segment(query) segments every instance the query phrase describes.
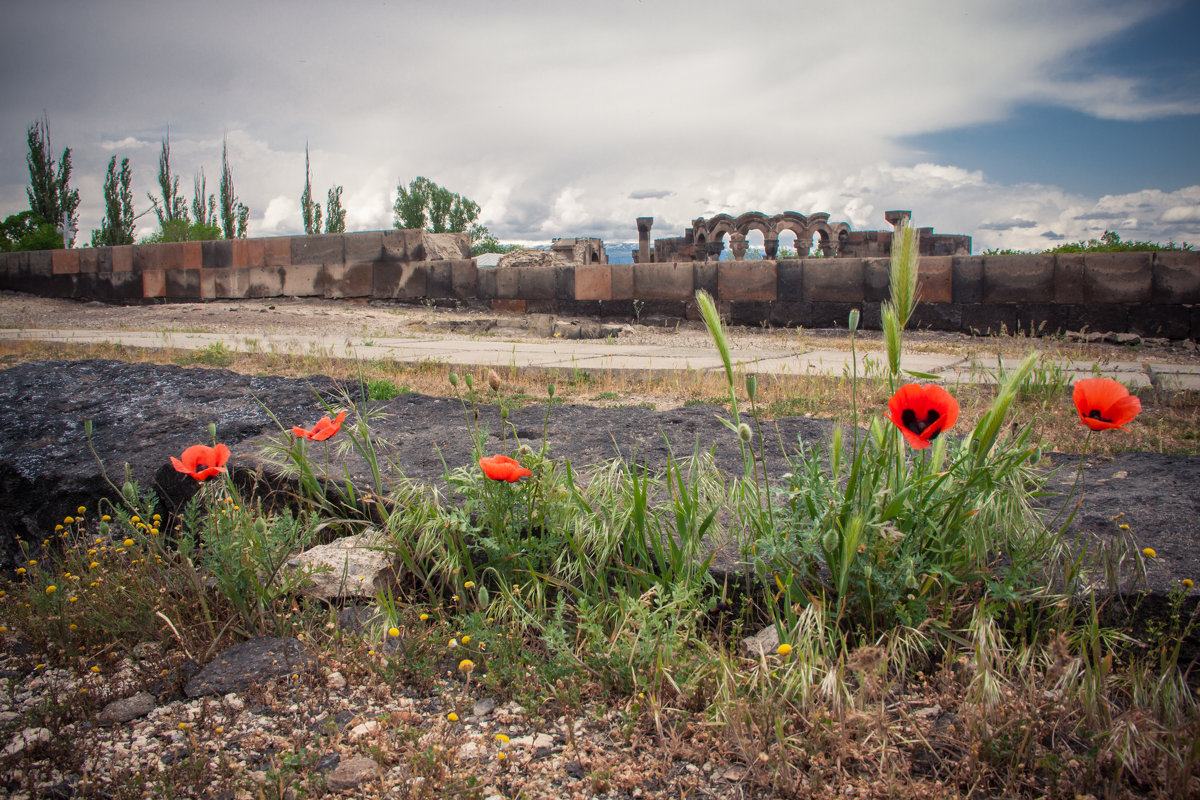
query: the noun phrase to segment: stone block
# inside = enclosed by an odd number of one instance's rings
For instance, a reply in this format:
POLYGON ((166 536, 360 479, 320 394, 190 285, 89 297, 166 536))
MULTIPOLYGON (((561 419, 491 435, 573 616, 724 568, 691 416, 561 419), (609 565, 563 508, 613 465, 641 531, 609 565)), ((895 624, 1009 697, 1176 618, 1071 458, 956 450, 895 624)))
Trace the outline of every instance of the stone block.
POLYGON ((676 262, 674 263, 652 263, 632 265, 633 279, 633 297, 644 301, 653 300, 678 301, 685 303, 691 300, 694 294, 694 278, 692 262, 676 262))
POLYGON ((327 234, 299 235, 290 238, 290 264, 328 264, 344 262, 345 258, 344 240, 342 234, 327 234))
POLYGON ((692 262, 693 270, 693 304, 694 302, 694 292, 702 290, 707 292, 714 299, 718 298, 719 290, 719 262, 692 262))
MULTIPOLYGON (((721 301, 736 302, 771 302, 777 299, 777 274, 775 262, 770 261, 718 262, 718 296, 721 301)), ((768 315, 764 310, 759 321, 766 319, 768 315)))
POLYGON ((201 269, 203 261, 203 243, 198 241, 182 243, 182 261, 181 265, 183 269, 201 269))
POLYGON ((250 298, 259 298, 280 297, 283 292, 283 268, 275 266, 249 267, 245 270, 246 283, 244 296, 250 298))
POLYGON ((355 261, 342 264, 333 264, 323 265, 323 271, 318 280, 318 285, 325 297, 334 298, 357 297, 368 297, 372 295, 374 284, 374 263, 369 261, 355 261))
MULTIPOLYGON (((962 327, 962 305, 950 302, 930 303, 921 302, 915 307, 907 328, 916 330, 959 331, 962 327)), ((881 326, 881 321, 877 313, 874 326, 861 325, 863 327, 877 328, 881 326)))
POLYGON ((132 271, 139 272, 150 269, 160 269, 160 262, 157 254, 159 249, 164 245, 158 244, 132 245, 132 271))
POLYGON ((799 260, 789 259, 777 262, 776 274, 777 278, 777 300, 781 302, 795 302, 803 299, 803 263, 799 260))
POLYGON ((549 316, 559 313, 559 304, 557 300, 553 299, 524 300, 527 314, 537 314, 549 316))
POLYGON ((426 264, 427 276, 426 296, 432 298, 449 298, 453 296, 452 285, 452 261, 433 261, 426 264))
POLYGON ((1026 334, 1030 336, 1040 336, 1054 334, 1065 329, 1067 316, 1064 311, 1064 306, 1053 303, 1021 303, 1016 305, 1015 311, 1016 317, 1016 327, 1014 332, 1026 334))
POLYGON ((861 308, 861 303, 855 302, 827 301, 814 301, 808 304, 810 309, 809 320, 806 326, 821 328, 832 328, 847 329, 850 311, 856 308, 861 308))
POLYGON ((599 315, 604 317, 628 319, 632 319, 634 315, 633 301, 629 299, 615 299, 611 301, 601 301, 599 315))
POLYGON ((1084 262, 1082 253, 1063 253, 1054 255, 1055 261, 1053 299, 1055 303, 1066 305, 1082 304, 1086 302, 1084 295, 1084 262))
POLYGON ((921 303, 953 303, 953 256, 923 256, 919 258, 918 277, 918 296, 921 303))
POLYGON ((664 324, 669 320, 685 320, 688 301, 680 300, 648 300, 643 302, 639 308, 635 308, 635 317, 646 325, 649 318, 659 318, 659 324, 664 324))
POLYGON ((983 301, 983 273, 984 256, 957 256, 953 258, 952 293, 952 300, 956 303, 979 303, 983 301))
POLYGON ((495 268, 495 297, 501 299, 515 299, 520 297, 518 285, 518 273, 516 268, 508 267, 503 268, 495 268))
POLYGON ((29 277, 40 278, 50 278, 53 274, 53 260, 52 253, 56 251, 39 250, 27 252, 22 259, 27 267, 26 273, 29 277))
POLYGON ((526 313, 526 301, 522 299, 508 298, 498 298, 491 301, 491 306, 492 310, 501 312, 522 314, 526 313))
POLYGON ((1084 253, 1084 296, 1087 303, 1149 303, 1152 298, 1153 270, 1153 252, 1127 252, 1123 253, 1084 253))
POLYGON ((575 290, 574 286, 575 278, 575 270, 574 266, 568 265, 561 265, 553 268, 555 279, 555 300, 562 302, 573 302, 575 290))
POLYGON ((1011 333, 1016 328, 1016 306, 1012 304, 997 304, 980 303, 976 304, 961 304, 962 331, 978 335, 987 334, 1011 333))
POLYGON ((166 285, 165 270, 159 269, 144 269, 141 271, 142 283, 142 297, 147 299, 154 298, 162 298, 166 296, 166 285))
POLYGON ((156 268, 167 270, 181 269, 185 268, 186 253, 185 242, 168 242, 159 245, 156 254, 158 261, 156 268))
POLYGON ((246 293, 249 285, 249 270, 245 268, 217 268, 212 270, 205 270, 201 271, 202 291, 202 296, 207 297, 210 291, 213 299, 221 298, 238 299, 246 297, 246 293))
POLYGON ((288 266, 291 262, 291 243, 292 237, 271 237, 260 240, 262 244, 262 266, 271 267, 288 266))
POLYGON ((478 269, 477 278, 476 296, 482 300, 490 300, 498 297, 498 274, 500 270, 494 267, 486 267, 478 269))
POLYGON ((386 261, 396 261, 401 262, 425 260, 424 248, 422 239, 424 231, 418 230, 399 230, 393 229, 380 232, 381 244, 381 252, 379 258, 386 261))
POLYGON ((262 266, 262 239, 248 239, 240 238, 231 241, 231 266, 235 268, 246 268, 252 266, 262 266))
POLYGON ((465 233, 432 233, 424 232, 421 238, 425 260, 462 260, 471 258, 470 247, 470 236, 465 233))
POLYGON ((233 250, 234 240, 221 239, 201 242, 202 257, 200 266, 205 269, 220 268, 229 268, 233 266, 233 250))
POLYGON ((381 260, 383 253, 382 245, 383 237, 383 231, 366 231, 362 232, 347 233, 343 235, 344 261, 348 263, 352 262, 381 260))
POLYGON ((1174 339, 1184 339, 1189 337, 1191 309, 1184 304, 1142 304, 1128 307, 1128 332, 1146 336, 1174 339))
POLYGON ((803 296, 805 300, 815 304, 832 302, 847 303, 857 303, 862 301, 865 295, 864 266, 864 259, 852 258, 803 258, 803 296))
POLYGON ((95 273, 99 271, 99 266, 98 261, 99 257, 96 248, 84 248, 78 250, 79 268, 79 273, 95 273))
POLYGON ((1129 324, 1129 307, 1123 304, 1082 304, 1063 307, 1062 312, 1064 316, 1066 329, 1074 331, 1105 332, 1126 332, 1129 324))
POLYGON ((104 247, 96 248, 96 272, 101 273, 112 273, 113 247, 104 247))
MULTIPOLYGON (((507 268, 516 274, 517 282, 516 294, 512 296, 528 300, 550 300, 555 299, 555 267, 538 267, 530 266, 507 268)), ((501 297, 507 296, 502 290, 501 297)))
MULTIPOLYGON (((733 324, 754 327, 760 327, 769 322, 773 301, 753 300, 737 301, 728 301, 728 319, 733 324)), ((744 262, 717 262, 722 264, 731 263, 746 263, 744 262)))
POLYGON ((1054 283, 1054 255, 1005 255, 984 257, 983 304, 1034 302, 1053 297, 1054 283))
POLYGON ((322 286, 325 282, 326 270, 325 266, 320 264, 293 264, 280 270, 282 278, 282 295, 292 297, 303 297, 320 296, 324 294, 322 286))
POLYGON ((1158 251, 1153 254, 1152 302, 1157 304, 1172 303, 1200 304, 1200 251, 1158 251))
POLYGON ((381 262, 374 265, 373 276, 373 296, 382 299, 421 299, 428 296, 428 266, 424 263, 381 262))
POLYGON ((139 300, 144 297, 144 283, 143 276, 130 270, 114 271, 105 275, 99 275, 98 278, 106 278, 109 286, 109 294, 106 299, 118 301, 130 301, 139 300))
POLYGON ((612 299, 612 269, 610 265, 575 265, 574 274, 575 300, 595 300, 600 301, 612 299))
POLYGON ((177 269, 175 270, 165 270, 165 297, 173 299, 200 299, 201 295, 200 284, 200 269, 177 269))
POLYGON ((470 299, 477 297, 478 279, 479 270, 475 259, 450 261, 452 293, 453 297, 460 299, 470 299))
POLYGON ((634 264, 612 264, 612 300, 617 301, 634 299, 634 264))
POLYGON ((79 251, 74 249, 58 249, 51 251, 52 267, 52 275, 65 275, 78 274, 80 270, 80 260, 79 251))
POLYGON ((134 272, 134 245, 120 245, 111 248, 111 271, 115 273, 134 272))
POLYGON ((878 303, 890 297, 890 258, 867 258, 863 260, 864 301, 878 303))
POLYGON ((771 305, 768 319, 772 325, 782 327, 799 327, 808 325, 812 315, 811 303, 790 299, 777 301, 771 305))
POLYGON ((1200 304, 1191 307, 1190 312, 1190 326, 1189 339, 1200 341, 1200 304))

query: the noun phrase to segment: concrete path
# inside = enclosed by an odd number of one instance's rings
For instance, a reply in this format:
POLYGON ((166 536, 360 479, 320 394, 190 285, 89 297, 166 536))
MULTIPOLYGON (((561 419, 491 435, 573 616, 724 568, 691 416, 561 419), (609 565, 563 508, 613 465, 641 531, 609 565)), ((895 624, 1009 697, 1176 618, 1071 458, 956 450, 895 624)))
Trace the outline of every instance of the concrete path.
MULTIPOLYGON (((82 344, 117 344, 130 347, 200 350, 215 346, 246 353, 284 353, 367 360, 390 359, 403 363, 435 362, 456 365, 598 371, 703 371, 723 368, 715 347, 680 347, 624 344, 606 340, 498 341, 436 336, 405 338, 374 338, 280 334, 236 334, 37 329, 0 329, 0 341, 37 341, 82 344)), ((1096 373, 1092 362, 1049 361, 1045 368, 1061 371, 1067 381, 1099 375, 1114 378, 1134 389, 1155 386, 1162 389, 1200 391, 1200 366, 1143 361, 1107 362, 1096 373)), ((848 350, 822 349, 803 352, 785 348, 741 348, 732 355, 750 373, 787 375, 848 375, 852 358, 848 350)), ((1018 359, 966 358, 953 354, 912 353, 903 357, 902 368, 936 376, 948 383, 995 381, 1001 367, 1007 371, 1018 365, 1018 359)), ((882 352, 859 352, 859 375, 878 374, 884 369, 882 352)))

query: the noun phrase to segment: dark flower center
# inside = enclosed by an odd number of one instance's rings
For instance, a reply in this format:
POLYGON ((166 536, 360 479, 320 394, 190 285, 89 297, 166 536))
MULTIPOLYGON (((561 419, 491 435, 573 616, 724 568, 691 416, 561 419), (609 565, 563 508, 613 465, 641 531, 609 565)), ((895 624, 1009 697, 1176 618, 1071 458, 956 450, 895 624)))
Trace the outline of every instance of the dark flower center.
POLYGON ((1087 414, 1088 418, 1099 420, 1108 423, 1112 421, 1105 418, 1098 409, 1093 409, 1087 414))
MULTIPOLYGON (((915 434, 920 435, 928 428, 934 424, 941 416, 937 410, 932 409, 928 411, 924 420, 919 419, 914 411, 910 408, 905 408, 902 412, 901 417, 901 421, 904 427, 915 434)), ((934 433, 930 438, 935 438, 938 433, 934 433)))

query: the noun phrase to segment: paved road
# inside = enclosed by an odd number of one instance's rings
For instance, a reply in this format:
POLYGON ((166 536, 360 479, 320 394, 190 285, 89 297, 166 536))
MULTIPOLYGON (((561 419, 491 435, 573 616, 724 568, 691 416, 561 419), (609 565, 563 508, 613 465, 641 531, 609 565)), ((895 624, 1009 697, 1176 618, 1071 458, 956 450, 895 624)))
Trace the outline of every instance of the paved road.
MULTIPOLYGON (((385 358, 404 363, 436 362, 457 365, 509 366, 567 370, 698 371, 722 369, 716 348, 625 344, 603 340, 501 341, 442 336, 403 338, 375 338, 281 334, 238 334, 41 329, 0 329, 0 340, 37 341, 88 344, 108 343, 143 348, 203 349, 217 345, 240 352, 310 354, 366 360, 385 358)), ((1096 374, 1092 362, 1051 361, 1048 366, 1062 370, 1068 380, 1098 375, 1115 378, 1135 389, 1153 385, 1163 389, 1200 391, 1200 366, 1150 361, 1106 362, 1096 374)), ((846 374, 851 362, 850 351, 830 348, 802 352, 786 348, 742 348, 733 353, 746 371, 764 374, 846 374)), ((903 356, 902 368, 935 375, 947 382, 994 382, 999 366, 1009 370, 1017 365, 1017 359, 968 358, 950 353, 914 353, 903 356)), ((882 354, 859 352, 859 375, 882 368, 882 354)))

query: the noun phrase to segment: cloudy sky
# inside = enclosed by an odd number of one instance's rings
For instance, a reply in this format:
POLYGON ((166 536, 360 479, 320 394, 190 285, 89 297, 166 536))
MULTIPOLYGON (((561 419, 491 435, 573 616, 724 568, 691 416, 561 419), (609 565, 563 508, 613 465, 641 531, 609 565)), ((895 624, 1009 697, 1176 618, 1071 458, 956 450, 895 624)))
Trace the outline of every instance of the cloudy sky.
MULTIPOLYGON (((976 253, 992 247, 1040 248, 1116 230, 1125 238, 1200 242, 1200 3, 1171 0, 996 0, 793 2, 662 2, 658 0, 276 2, 230 1, 46 0, 5 4, 0 32, 0 68, 7 76, 0 106, 0 218, 27 208, 26 128, 46 113, 55 150, 73 149, 73 185, 81 191, 80 244, 100 225, 103 176, 110 156, 131 159, 137 211, 148 209, 162 139, 169 127, 173 165, 189 198, 192 174, 203 167, 214 193, 219 179, 222 137, 227 137, 238 196, 251 208, 250 235, 299 233, 306 141, 318 196, 340 183, 349 230, 390 228, 397 185, 421 174, 479 202, 483 220, 502 241, 548 241, 551 237, 589 235, 612 241, 636 239, 635 217, 655 216, 654 236, 680 235, 691 219, 721 212, 826 212, 858 229, 886 229, 885 209, 912 209, 917 224, 974 236, 976 253)), ((150 214, 139 221, 139 237, 156 228, 150 214)))

